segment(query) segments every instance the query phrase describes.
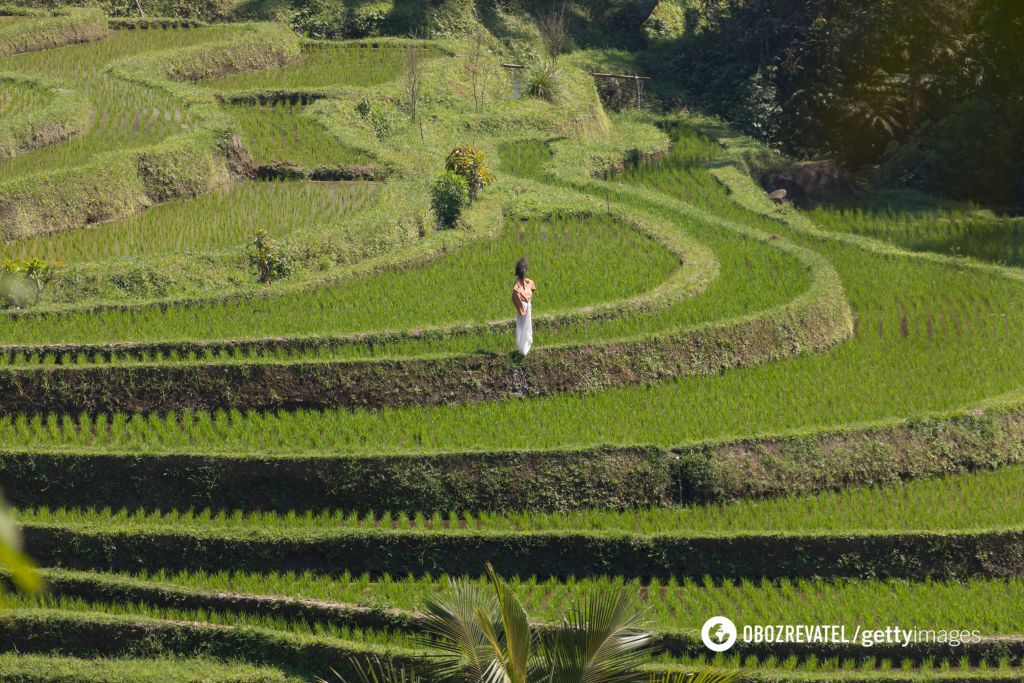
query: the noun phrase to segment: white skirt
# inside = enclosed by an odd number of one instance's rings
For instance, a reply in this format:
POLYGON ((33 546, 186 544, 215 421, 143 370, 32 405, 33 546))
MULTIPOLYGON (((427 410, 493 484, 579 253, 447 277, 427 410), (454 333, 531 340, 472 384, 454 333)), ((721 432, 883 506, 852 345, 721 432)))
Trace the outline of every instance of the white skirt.
POLYGON ((516 347, 521 354, 526 355, 528 354, 533 342, 532 324, 531 312, 532 314, 532 302, 525 302, 525 314, 520 315, 517 311, 516 322, 516 330, 515 335, 516 347))

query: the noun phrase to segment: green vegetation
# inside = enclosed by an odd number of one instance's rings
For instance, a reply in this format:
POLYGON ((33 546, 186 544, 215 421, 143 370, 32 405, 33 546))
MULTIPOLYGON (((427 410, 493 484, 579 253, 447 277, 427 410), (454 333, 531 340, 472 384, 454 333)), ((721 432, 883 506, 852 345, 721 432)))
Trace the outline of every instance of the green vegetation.
POLYGON ((463 211, 470 203, 470 192, 469 183, 463 177, 452 171, 445 171, 435 182, 431 189, 431 206, 439 227, 446 228, 454 227, 463 211))
POLYGON ((480 323, 506 316, 510 305, 505 294, 512 281, 511 266, 525 248, 531 251, 535 264, 553 264, 546 288, 562 310, 626 298, 651 290, 679 264, 676 258, 665 249, 658 249, 645 237, 622 227, 616 220, 599 217, 558 216, 552 219, 509 220, 499 239, 479 242, 440 259, 405 268, 352 279, 327 287, 254 300, 241 311, 234 300, 201 307, 186 306, 12 319, 2 321, 24 342, 52 340, 56 333, 66 341, 158 340, 191 339, 199 327, 214 331, 214 338, 248 338, 274 335, 333 334, 451 324, 455 322, 480 323), (616 278, 596 277, 597 273, 613 273, 616 278), (444 292, 459 291, 461 296, 440 295, 444 292), (589 282, 588 288, 579 288, 579 282, 589 282), (505 273, 503 280, 491 275, 505 273))
POLYGON ((0 127, 0 160, 43 146, 54 144, 81 133, 86 126, 92 109, 77 93, 34 78, 9 74, 0 74, 0 82, 4 90, 0 91, 0 113, 3 113, 4 122, 0 127))
POLYGON ((559 530, 645 534, 703 535, 712 534, 773 533, 882 532, 932 530, 966 530, 986 528, 1019 528, 1024 520, 1018 493, 1024 482, 1024 468, 1014 466, 994 473, 973 474, 911 483, 899 488, 861 489, 803 497, 621 512, 601 510, 558 513, 436 513, 431 515, 382 512, 368 515, 342 511, 281 515, 270 513, 194 513, 174 511, 148 514, 124 510, 38 509, 17 511, 23 523, 67 525, 78 528, 138 530, 191 529, 201 533, 315 533, 320 530, 377 529, 413 530, 450 534, 489 532, 537 532, 559 530))
MULTIPOLYGON (((1024 450, 1024 304, 1019 219, 914 194, 878 193, 804 212, 772 204, 752 180, 770 154, 702 116, 605 112, 591 72, 669 71, 679 42, 708 40, 749 9, 664 0, 645 18, 616 0, 594 6, 446 1, 421 11, 382 3, 182 3, 144 0, 108 26, 95 12, 34 11, 0 26, 0 225, 7 270, 63 262, 31 308, 0 315, 0 477, 28 546, 54 590, 42 596, 14 595, 0 622, 1 659, 0 679, 28 680, 49 666, 69 680, 188 680, 208 662, 210 680, 286 680, 352 673, 351 654, 419 668, 435 646, 422 640, 423 610, 458 612, 488 585, 495 586, 524 643, 529 616, 552 622, 588 595, 638 599, 665 652, 643 672, 691 671, 706 662, 750 680, 1008 680, 1021 671, 1024 450), (742 645, 727 655, 708 657, 694 632, 714 613, 738 622, 977 628, 987 639, 960 650, 934 643, 863 651, 850 644, 742 645), (511 270, 522 255, 537 281, 535 351, 525 358, 512 352, 511 270), (197 24, 227 16, 284 18, 313 36, 377 33, 387 26, 430 26, 420 65, 405 38, 304 41, 283 23, 197 24), (431 597, 461 576, 456 607, 431 597), (647 54, 577 48, 613 42, 647 54), (454 192, 435 191, 442 173, 454 192), (488 562, 502 572, 484 584, 488 562)), ((771 138, 779 74, 767 70, 736 109, 771 138)), ((913 147, 909 109, 892 114, 906 132, 856 142, 857 121, 839 125, 867 156, 892 137, 913 147)), ((898 38, 888 23, 881 37, 829 37, 854 51, 898 38)), ((703 85, 731 98, 740 70, 703 85)), ((669 97, 678 79, 658 78, 646 85, 669 97)), ((800 76, 820 91, 819 72, 800 76)))
POLYGON ((681 29, 644 52, 628 55, 627 64, 654 76, 653 86, 667 103, 675 99, 728 117, 747 132, 804 158, 834 158, 883 187, 917 189, 998 206, 1021 206, 1024 201, 1024 166, 1017 151, 1023 138, 1024 72, 1014 53, 1024 22, 1024 10, 1016 3, 999 0, 935 0, 926 6, 886 0, 869 6, 843 2, 827 6, 778 0, 740 0, 725 5, 685 1, 681 29))
POLYGON ((95 108, 88 131, 75 139, 49 146, 0 162, 5 179, 83 164, 100 153, 152 144, 195 124, 186 107, 168 94, 114 77, 105 70, 111 61, 147 52, 208 42, 231 35, 233 30, 228 25, 198 29, 166 29, 116 32, 104 40, 65 47, 59 50, 48 50, 0 58, 0 71, 9 71, 70 83, 93 103, 95 108))
POLYGON ((259 667, 243 662, 225 662, 210 658, 188 658, 169 656, 151 659, 136 658, 86 659, 69 657, 6 653, 0 655, 0 680, 7 682, 32 681, 42 683, 73 681, 89 681, 93 683, 197 683, 201 681, 212 683, 282 683, 301 680, 269 667, 259 667))
POLYGON ((198 622, 231 626, 243 626, 282 631, 290 631, 383 646, 413 648, 416 643, 415 638, 382 631, 346 628, 323 622, 308 624, 290 622, 284 619, 199 609, 194 610, 166 608, 127 603, 109 603, 42 594, 37 598, 26 598, 15 595, 9 596, 11 609, 48 609, 72 612, 85 612, 99 614, 142 617, 161 620, 198 622))
MULTIPOLYGON (((615 577, 575 578, 568 580, 516 577, 509 580, 514 591, 535 619, 555 621, 563 606, 595 591, 621 588, 637 598, 647 610, 648 626, 658 632, 677 632, 701 627, 707 615, 729 613, 736 624, 798 623, 877 624, 901 623, 905 628, 928 628, 938 624, 957 624, 959 628, 976 629, 987 635, 1015 634, 1024 629, 1024 608, 1020 607, 1024 586, 1020 579, 974 579, 962 582, 944 581, 783 579, 776 581, 671 579, 642 582, 615 577)), ((330 604, 419 611, 427 599, 447 586, 448 576, 425 577, 350 575, 327 576, 308 572, 259 573, 203 571, 120 574, 50 570, 43 577, 54 584, 58 593, 73 593, 80 581, 90 588, 103 587, 112 594, 122 590, 126 600, 146 589, 164 589, 194 595, 237 594, 321 601, 330 604)), ((482 586, 487 580, 477 575, 470 580, 482 586)))
MULTIPOLYGON (((212 441, 200 440, 173 424, 161 436, 170 449, 184 446, 227 448, 255 428, 276 434, 266 442, 287 450, 401 451, 415 449, 537 448, 596 443, 655 443, 664 445, 840 425, 952 409, 1016 390, 1021 380, 1015 345, 1022 319, 1018 282, 984 269, 958 269, 927 259, 895 258, 885 253, 831 243, 740 209, 704 169, 681 167, 671 158, 637 171, 636 182, 670 191, 742 224, 763 226, 824 254, 837 267, 858 321, 853 339, 826 354, 813 354, 709 377, 686 378, 650 386, 599 391, 583 396, 555 396, 531 401, 362 412, 295 412, 225 418, 212 441), (635 410, 631 420, 621 420, 623 406, 672 405, 673 411, 635 410), (526 421, 534 427, 529 431, 517 428, 526 421), (970 357, 978 362, 966 365, 959 360, 970 357)), ((750 251, 738 251, 734 276, 725 269, 730 250, 720 248, 729 232, 700 233, 723 262, 717 287, 679 305, 703 309, 717 318, 749 294, 757 307, 772 290, 730 284, 744 282, 784 285, 784 272, 768 260, 761 267, 755 259, 771 255, 756 242, 747 242, 750 251)), ((82 321, 83 328, 64 327, 60 339, 110 339, 124 314, 103 314, 82 321)), ((10 337, 40 342, 57 337, 47 329, 57 319, 19 320, 10 337)), ((224 337, 258 334, 254 321, 242 320, 237 334, 226 328, 224 337)), ((486 297, 497 316, 503 313, 503 296, 486 297)), ((792 284, 783 289, 780 303, 792 296, 792 284)), ((138 326, 123 337, 142 338, 138 326)), ((139 437, 128 437, 122 444, 139 444, 139 437)), ((168 320, 169 314, 153 313, 154 320, 168 320)), ((728 246, 745 244, 732 237, 728 246)))
POLYGON ((6 258, 27 258, 31 255, 67 263, 86 263, 131 257, 198 252, 240 246, 255 229, 262 227, 276 237, 283 237, 312 225, 340 231, 346 219, 372 201, 375 186, 365 183, 268 182, 231 184, 194 200, 175 200, 158 205, 124 220, 101 224, 87 229, 9 242, 0 246, 0 255, 6 258))
POLYGON ((216 78, 205 79, 200 85, 208 88, 226 92, 263 89, 286 89, 290 91, 302 89, 314 89, 344 85, 353 86, 369 86, 390 80, 398 76, 402 67, 403 49, 399 46, 371 46, 360 44, 338 46, 330 43, 310 43, 304 46, 301 58, 294 64, 276 69, 237 74, 216 78))
POLYGON ((4 80, 0 86, 0 113, 4 118, 13 117, 42 108, 51 100, 51 96, 46 92, 27 84, 23 84, 16 81, 4 80))
POLYGON ((265 164, 272 162, 291 162, 306 167, 327 167, 345 164, 367 163, 372 159, 339 143, 318 124, 303 115, 303 106, 279 102, 272 105, 256 106, 240 105, 231 107, 230 112, 241 126, 246 147, 256 163, 265 164))
POLYGON ((81 42, 86 42, 104 37, 107 32, 106 17, 99 10, 74 8, 53 13, 37 12, 30 10, 15 10, 15 14, 23 15, 16 20, 0 24, 0 55, 10 55, 47 50, 81 42))
POLYGON ((1024 266, 1024 219, 999 218, 982 209, 933 208, 905 201, 900 197, 882 195, 872 201, 859 202, 851 207, 819 207, 809 213, 810 218, 822 228, 875 238, 914 251, 934 252, 1012 266, 1024 266))

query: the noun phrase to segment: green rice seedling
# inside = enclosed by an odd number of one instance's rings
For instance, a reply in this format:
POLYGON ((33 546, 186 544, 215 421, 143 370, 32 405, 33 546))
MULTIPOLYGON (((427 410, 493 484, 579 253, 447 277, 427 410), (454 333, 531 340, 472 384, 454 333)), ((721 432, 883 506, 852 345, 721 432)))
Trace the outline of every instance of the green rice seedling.
POLYGON ((363 629, 354 629, 325 622, 293 622, 277 617, 225 612, 203 609, 190 610, 151 606, 144 603, 124 603, 88 600, 76 597, 68 597, 43 593, 36 597, 14 596, 9 608, 28 611, 38 609, 138 617, 164 620, 202 622, 228 626, 240 626, 308 634, 354 642, 415 650, 420 649, 414 637, 391 632, 363 629))
POLYGON ((308 168, 371 163, 371 158, 338 142, 320 125, 303 115, 303 106, 287 102, 279 102, 271 105, 234 105, 228 109, 242 127, 246 148, 257 163, 290 162, 308 168))
POLYGON ((283 88, 291 90, 321 88, 338 85, 365 86, 379 84, 397 77, 402 69, 404 49, 390 46, 362 47, 360 43, 324 43, 306 44, 299 62, 281 68, 235 74, 228 76, 203 80, 198 83, 213 90, 228 91, 283 88))
POLYGON ((0 121, 13 119, 13 118, 45 107, 51 101, 52 96, 42 89, 18 82, 0 79, 0 121))
POLYGON ((545 165, 551 161, 554 155, 549 145, 544 140, 516 140, 518 141, 504 143, 499 148, 499 154, 500 160, 499 169, 504 172, 521 177, 534 179, 543 178, 545 165))
POLYGON ((0 244, 2 258, 20 259, 34 256, 67 263, 93 262, 168 254, 210 251, 241 246, 256 229, 264 229, 274 237, 286 237, 296 231, 316 224, 324 229, 342 230, 347 219, 372 201, 375 184, 363 182, 326 183, 273 181, 235 183, 193 200, 174 200, 160 204, 124 220, 96 225, 89 228, 0 244))

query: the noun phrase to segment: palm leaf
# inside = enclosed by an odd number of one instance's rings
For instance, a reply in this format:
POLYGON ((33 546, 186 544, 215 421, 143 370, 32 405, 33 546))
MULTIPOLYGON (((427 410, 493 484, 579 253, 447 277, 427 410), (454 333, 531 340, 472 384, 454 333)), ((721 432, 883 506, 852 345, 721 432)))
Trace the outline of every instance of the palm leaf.
POLYGON ((641 666, 649 653, 653 636, 642 625, 642 612, 638 612, 627 594, 623 591, 604 590, 591 594, 581 606, 575 606, 559 628, 548 631, 543 638, 543 657, 548 683, 632 683, 642 680, 641 666))
MULTIPOLYGON (((503 647, 501 648, 505 683, 527 683, 531 657, 532 633, 527 612, 511 587, 496 574, 492 565, 487 563, 487 572, 495 591, 504 639, 503 647)), ((496 683, 494 680, 487 683, 496 683)))
MULTIPOLYGON (((397 666, 390 660, 383 661, 374 655, 363 660, 354 657, 349 659, 350 666, 355 673, 356 683, 420 683, 421 679, 415 670, 397 666)), ((332 668, 331 670, 335 677, 343 683, 350 683, 342 675, 332 668)), ((329 683, 325 679, 317 678, 316 683, 329 683)))
POLYGON ((717 670, 709 668, 704 668, 694 671, 678 671, 666 674, 653 674, 650 678, 649 683, 735 683, 741 680, 744 674, 744 670, 717 670))
POLYGON ((497 606, 494 598, 467 581, 451 580, 447 593, 431 597, 425 604, 426 626, 426 635, 423 639, 423 644, 439 651, 433 663, 429 668, 432 676, 440 680, 459 680, 486 681, 495 665, 495 660, 500 658, 500 648, 496 649, 494 640, 500 641, 500 621, 497 616, 497 606))

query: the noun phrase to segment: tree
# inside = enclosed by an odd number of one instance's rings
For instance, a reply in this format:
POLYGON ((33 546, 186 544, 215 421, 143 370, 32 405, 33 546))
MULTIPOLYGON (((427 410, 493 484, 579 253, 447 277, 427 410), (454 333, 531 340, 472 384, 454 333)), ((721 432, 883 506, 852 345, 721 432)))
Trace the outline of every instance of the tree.
POLYGON ((489 185, 495 181, 496 177, 486 165, 484 152, 476 147, 464 145, 453 148, 446 160, 445 170, 456 174, 467 181, 470 201, 475 201, 478 191, 483 187, 489 185))
POLYGON ((268 284, 291 273, 293 266, 293 260, 292 253, 286 245, 270 237, 266 230, 260 229, 254 233, 246 247, 245 254, 250 266, 255 270, 258 281, 262 284, 268 284))
POLYGON ((469 78, 474 102, 474 108, 477 113, 483 113, 484 109, 486 91, 491 71, 487 62, 487 50, 485 44, 485 34, 482 28, 477 27, 473 32, 471 45, 467 53, 464 68, 469 78))
POLYGON ((409 108, 410 118, 413 123, 417 123, 418 104, 421 96, 422 82, 421 48, 418 41, 412 43, 405 53, 404 59, 405 67, 405 77, 404 82, 406 98, 409 108))
POLYGON ((546 52, 551 59, 555 59, 564 52, 568 51, 570 44, 570 37, 567 29, 566 12, 566 1, 562 0, 559 7, 552 6, 547 12, 540 13, 537 18, 537 24, 546 52))
POLYGON ((469 188, 465 178, 450 171, 445 171, 437 179, 431 189, 431 205, 439 227, 446 228, 455 226, 464 209, 469 205, 469 188))
POLYGON ((487 570, 491 591, 486 591, 467 581, 453 581, 447 594, 433 597, 426 605, 429 633, 424 643, 441 650, 431 674, 441 680, 483 683, 638 683, 646 677, 640 669, 652 642, 652 634, 642 628, 641 613, 634 608, 624 591, 600 590, 573 607, 560 624, 552 628, 535 627, 512 589, 488 563, 487 570))
MULTIPOLYGON (((742 670, 718 672, 707 669, 647 675, 640 670, 651 649, 654 636, 643 627, 642 615, 624 590, 603 589, 574 604, 558 624, 534 624, 513 590, 487 563, 488 589, 467 580, 450 580, 449 591, 433 596, 425 605, 426 629, 421 638, 424 647, 438 651, 425 679, 455 683, 735 683, 743 674, 742 670)), ((420 683, 418 672, 375 658, 365 660, 349 659, 357 681, 348 682, 335 671, 334 675, 343 683, 420 683)))
POLYGON ((26 306, 32 303, 37 304, 46 288, 55 276, 60 264, 48 262, 37 258, 33 258, 26 261, 7 260, 0 262, 0 293, 0 297, 7 305, 26 306))

